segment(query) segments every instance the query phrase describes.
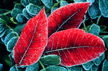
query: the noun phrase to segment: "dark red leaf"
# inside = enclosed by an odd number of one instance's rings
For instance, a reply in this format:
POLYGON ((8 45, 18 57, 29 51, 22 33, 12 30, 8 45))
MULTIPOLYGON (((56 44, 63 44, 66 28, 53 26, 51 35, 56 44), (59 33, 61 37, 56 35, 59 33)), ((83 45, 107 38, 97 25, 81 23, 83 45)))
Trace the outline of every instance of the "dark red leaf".
POLYGON ((55 54, 60 56, 61 58, 61 65, 68 66, 79 65, 85 63, 94 59, 98 57, 103 53, 104 53, 105 48, 104 47, 104 43, 101 38, 98 37, 89 33, 85 33, 83 30, 79 29, 67 29, 69 30, 65 30, 58 32, 57 32, 51 35, 49 38, 47 47, 45 49, 45 54, 49 55, 50 54, 55 54))
POLYGON ((20 36, 19 40, 18 40, 14 50, 14 58, 17 65, 18 66, 23 66, 32 64, 38 61, 43 52, 45 47, 47 43, 48 33, 48 25, 47 18, 45 14, 44 9, 42 9, 39 13, 38 15, 37 15, 33 18, 28 21, 26 25, 22 31, 21 35, 20 36))
POLYGON ((78 28, 79 27, 81 22, 82 22, 84 18, 84 14, 85 14, 89 6, 89 3, 87 2, 85 3, 75 3, 69 4, 54 11, 48 18, 48 33, 49 35, 54 32, 60 30, 61 28, 65 29, 74 28, 78 28))

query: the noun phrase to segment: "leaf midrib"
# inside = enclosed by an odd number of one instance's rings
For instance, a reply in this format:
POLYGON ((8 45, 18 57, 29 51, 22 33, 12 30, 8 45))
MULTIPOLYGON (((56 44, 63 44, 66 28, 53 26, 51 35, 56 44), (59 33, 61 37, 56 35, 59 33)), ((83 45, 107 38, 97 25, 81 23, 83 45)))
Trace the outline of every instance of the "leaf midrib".
POLYGON ((72 49, 82 48, 93 47, 97 47, 95 46, 79 46, 77 47, 78 46, 75 47, 63 48, 52 50, 48 50, 47 52, 47 50, 43 53, 47 53, 54 52, 61 51, 64 50, 62 51, 72 49))
POLYGON ((19 64, 20 66, 24 58, 25 57, 28 50, 31 45, 34 38, 34 36, 36 32, 36 28, 39 20, 38 20, 35 27, 33 35, 30 41, 30 44, 28 46, 21 59, 19 62, 19 64))
POLYGON ((72 17, 78 13, 88 5, 85 5, 84 7, 78 10, 78 11, 73 14, 63 22, 60 26, 56 31, 56 32, 60 30, 65 23, 69 21, 72 17))

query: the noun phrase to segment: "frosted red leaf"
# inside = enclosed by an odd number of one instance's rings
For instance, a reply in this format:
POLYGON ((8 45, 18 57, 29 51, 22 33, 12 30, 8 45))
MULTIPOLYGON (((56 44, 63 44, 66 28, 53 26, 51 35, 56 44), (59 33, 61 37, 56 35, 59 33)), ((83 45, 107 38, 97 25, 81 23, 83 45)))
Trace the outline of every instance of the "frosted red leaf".
POLYGON ((84 18, 84 16, 89 6, 89 3, 87 2, 85 3, 72 3, 60 8, 59 8, 52 13, 48 18, 48 34, 50 35, 54 32, 60 30, 62 27, 62 29, 77 28, 79 27, 84 18))
POLYGON ((98 57, 103 53, 104 53, 105 49, 104 47, 104 43, 101 38, 98 37, 89 33, 87 33, 80 29, 67 29, 69 30, 65 30, 58 32, 57 32, 51 35, 49 38, 47 47, 45 49, 45 54, 47 55, 52 54, 59 55, 61 58, 61 65, 66 66, 70 66, 79 65, 85 63, 94 59, 98 57))
POLYGON ((18 66, 23 66, 32 64, 38 61, 43 52, 45 47, 47 43, 48 33, 48 24, 46 15, 44 11, 44 7, 36 16, 29 20, 22 31, 22 32, 19 39, 18 40, 15 46, 14 53, 14 58, 17 65, 18 66))

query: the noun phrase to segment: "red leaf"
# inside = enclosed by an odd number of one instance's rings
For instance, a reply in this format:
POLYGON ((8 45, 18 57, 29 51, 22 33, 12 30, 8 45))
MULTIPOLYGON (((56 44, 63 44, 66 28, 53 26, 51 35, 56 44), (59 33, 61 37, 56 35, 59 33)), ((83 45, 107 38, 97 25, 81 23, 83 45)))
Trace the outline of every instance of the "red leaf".
POLYGON ((86 62, 90 61, 98 57, 103 53, 104 53, 105 48, 104 47, 104 42, 98 37, 89 33, 85 33, 83 30, 79 29, 67 29, 69 30, 65 30, 58 32, 55 33, 49 37, 48 44, 46 48, 45 49, 45 54, 55 54, 60 56, 61 58, 61 65, 68 66, 79 65, 86 62))
POLYGON ((48 33, 48 25, 47 18, 45 14, 44 9, 42 9, 37 16, 36 16, 28 21, 21 34, 19 40, 18 40, 14 50, 14 58, 17 65, 18 66, 23 66, 32 64, 39 60, 40 56, 41 56, 47 43, 48 33))
POLYGON ((52 33, 61 29, 62 28, 67 29, 71 28, 75 28, 79 27, 80 23, 83 21, 85 12, 86 12, 89 6, 89 3, 87 2, 85 3, 75 3, 69 4, 54 11, 48 18, 48 34, 51 35, 51 33, 52 33))

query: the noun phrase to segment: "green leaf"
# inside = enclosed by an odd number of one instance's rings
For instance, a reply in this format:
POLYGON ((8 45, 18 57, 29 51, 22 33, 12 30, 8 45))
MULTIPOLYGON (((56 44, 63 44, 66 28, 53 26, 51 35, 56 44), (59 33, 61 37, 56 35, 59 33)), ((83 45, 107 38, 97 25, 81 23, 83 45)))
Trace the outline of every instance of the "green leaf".
POLYGON ((101 12, 101 13, 104 17, 108 17, 108 0, 99 0, 99 8, 101 12))
POLYGON ((1 24, 0 25, 0 33, 2 33, 5 29, 5 25, 1 24))
POLYGON ((101 32, 105 30, 106 30, 107 26, 103 25, 100 25, 100 28, 101 32))
POLYGON ((12 9, 11 15, 15 18, 16 18, 17 14, 21 13, 23 11, 19 10, 21 9, 16 8, 12 9))
POLYGON ((14 32, 10 32, 12 33, 7 34, 4 40, 4 44, 7 45, 8 42, 11 38, 16 36, 16 33, 14 32))
POLYGON ((95 64, 91 61, 84 64, 82 64, 82 67, 86 70, 88 70, 95 64))
POLYGON ((102 71, 108 71, 108 59, 105 59, 102 66, 102 71))
POLYGON ((40 58, 41 62, 45 65, 56 65, 60 64, 61 60, 59 56, 55 55, 46 55, 48 56, 44 56, 40 58))
POLYGON ((39 63, 35 63, 31 65, 30 64, 27 68, 26 66, 26 70, 24 71, 39 71, 39 63))
POLYGON ((48 8, 51 8, 53 5, 53 0, 41 0, 44 5, 48 8))
POLYGON ((6 48, 7 46, 7 51, 11 52, 13 49, 18 39, 17 37, 14 37, 10 39, 7 43, 6 48))
POLYGON ((102 62, 105 58, 105 53, 104 53, 99 57, 102 62))
POLYGON ((99 66, 101 62, 100 58, 99 57, 93 60, 93 61, 96 66, 99 66))
POLYGON ((94 65, 93 67, 92 65, 91 71, 98 71, 98 69, 99 67, 94 65))
POLYGON ((6 32, 6 30, 2 31, 0 34, 0 38, 4 36, 6 32))
POLYGON ((29 0, 20 0, 22 5, 25 7, 27 7, 25 6, 29 4, 29 0))
POLYGON ((88 3, 89 1, 91 6, 95 1, 96 0, 94 0, 87 0, 88 3))
POLYGON ((17 26, 14 28, 14 31, 18 33, 19 36, 20 34, 21 33, 23 29, 26 24, 22 24, 17 26))
POLYGON ((12 66, 16 64, 14 58, 14 50, 12 50, 12 52, 8 55, 9 59, 10 57, 11 63, 12 66))
POLYGON ((4 40, 7 34, 8 35, 11 31, 12 33, 12 29, 5 29, 6 32, 5 33, 3 37, 1 37, 1 40, 4 44, 4 40))
POLYGON ((95 2, 89 7, 88 12, 88 13, 91 19, 95 19, 99 17, 101 14, 100 9, 99 11, 99 6, 97 2, 95 2))
POLYGON ((23 14, 26 18, 28 21, 31 17, 32 18, 28 13, 25 7, 22 12, 23 14))
POLYGON ((86 2, 86 0, 74 0, 75 3, 80 2, 86 2))
POLYGON ((56 2, 59 2, 61 0, 56 0, 56 2))
POLYGON ((3 67, 3 64, 0 63, 0 71, 2 71, 3 67))
POLYGON ((22 11, 23 8, 21 4, 20 3, 16 3, 14 7, 15 8, 21 9, 22 11))
POLYGON ((60 6, 60 7, 68 5, 69 4, 65 1, 61 1, 60 6))
POLYGON ((6 21, 4 22, 11 23, 13 22, 11 21, 9 16, 5 15, 2 14, 0 17, 1 18, 4 20, 6 21))
MULTIPOLYGON (((51 65, 53 66, 48 66, 46 69, 46 71, 67 71, 67 69, 63 67, 59 66, 51 65)), ((43 70, 42 70, 40 71, 45 71, 43 70)))
POLYGON ((103 36, 102 38, 106 44, 106 47, 108 47, 108 35, 103 36))
POLYGON ((52 8, 51 9, 51 13, 58 8, 56 7, 52 8))
POLYGON ((102 55, 95 59, 93 61, 96 66, 99 66, 104 59, 105 58, 105 54, 103 53, 102 55))
POLYGON ((17 65, 15 65, 11 67, 9 71, 25 71, 25 69, 23 68, 18 68, 17 65))
POLYGON ((70 71, 83 71, 83 70, 82 66, 78 65, 80 66, 76 66, 68 67, 68 69, 70 71))
POLYGON ((0 19, 0 24, 7 24, 6 21, 1 18, 0 19))
POLYGON ((15 65, 11 67, 9 71, 18 71, 17 66, 15 65))
POLYGON ((41 9, 39 6, 35 5, 30 3, 30 4, 26 6, 26 9, 30 16, 32 16, 32 17, 38 14, 38 13, 41 9))
POLYGON ((27 19, 26 19, 22 13, 21 13, 16 16, 16 20, 21 23, 25 23, 27 19))
POLYGON ((41 0, 29 0, 30 3, 37 5, 41 5, 41 0))
POLYGON ((98 36, 100 32, 100 26, 96 25, 97 24, 93 24, 90 26, 89 33, 95 34, 94 35, 98 36))

